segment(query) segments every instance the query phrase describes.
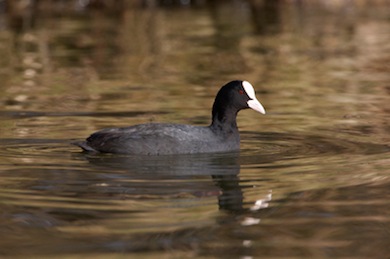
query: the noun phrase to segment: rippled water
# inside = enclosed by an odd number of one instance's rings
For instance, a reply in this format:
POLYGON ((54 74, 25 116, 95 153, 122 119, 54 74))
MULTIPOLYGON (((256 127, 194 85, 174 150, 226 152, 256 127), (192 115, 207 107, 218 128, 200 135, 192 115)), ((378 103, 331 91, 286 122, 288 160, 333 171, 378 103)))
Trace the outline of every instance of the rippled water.
POLYGON ((389 122, 390 84, 390 28, 388 3, 379 1, 369 5, 351 1, 330 1, 326 4, 305 4, 254 5, 255 1, 225 1, 184 6, 142 7, 130 5, 120 10, 110 5, 103 9, 74 5, 68 9, 41 1, 39 6, 40 16, 23 16, 23 12, 1 13, 0 53, 3 57, 0 75, 0 257, 132 258, 385 258, 389 255, 390 233, 390 126, 389 122), (222 84, 236 78, 249 80, 267 111, 265 116, 249 110, 241 111, 238 120, 241 133, 241 151, 237 153, 164 156, 157 157, 83 153, 69 142, 86 137, 92 132, 105 127, 122 126, 152 121, 208 125, 213 96, 222 84))

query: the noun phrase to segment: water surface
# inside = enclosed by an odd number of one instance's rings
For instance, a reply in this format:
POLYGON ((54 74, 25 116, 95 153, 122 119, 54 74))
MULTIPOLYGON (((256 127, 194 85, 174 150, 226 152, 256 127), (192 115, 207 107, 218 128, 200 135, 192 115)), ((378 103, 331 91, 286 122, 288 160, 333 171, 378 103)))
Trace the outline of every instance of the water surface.
POLYGON ((114 4, 105 7, 76 5, 66 7, 41 1, 35 11, 20 9, 1 13, 0 42, 1 65, 0 72, 0 236, 0 257, 119 258, 307 258, 384 258, 389 254, 390 226, 390 144, 389 105, 390 81, 390 12, 386 1, 368 5, 352 1, 331 1, 326 5, 314 2, 257 5, 252 1, 216 1, 185 5, 164 3, 160 6, 127 5, 119 7, 114 4), (220 86, 233 79, 246 79, 255 86, 258 98, 268 111, 265 117, 248 109, 240 112, 238 120, 242 140, 240 153, 230 153, 149 157, 105 154, 85 154, 69 143, 102 128, 148 122, 170 122, 206 125, 210 122, 211 104, 220 86))

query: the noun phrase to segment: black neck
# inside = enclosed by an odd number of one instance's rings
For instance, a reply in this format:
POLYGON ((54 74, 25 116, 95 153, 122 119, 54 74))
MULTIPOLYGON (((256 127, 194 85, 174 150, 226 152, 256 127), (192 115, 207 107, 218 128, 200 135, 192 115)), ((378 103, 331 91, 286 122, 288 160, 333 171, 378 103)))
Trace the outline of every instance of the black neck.
POLYGON ((210 126, 213 130, 221 131, 226 133, 230 133, 238 131, 237 125, 236 118, 238 112, 236 108, 229 106, 218 106, 214 104, 212 112, 212 122, 210 126))

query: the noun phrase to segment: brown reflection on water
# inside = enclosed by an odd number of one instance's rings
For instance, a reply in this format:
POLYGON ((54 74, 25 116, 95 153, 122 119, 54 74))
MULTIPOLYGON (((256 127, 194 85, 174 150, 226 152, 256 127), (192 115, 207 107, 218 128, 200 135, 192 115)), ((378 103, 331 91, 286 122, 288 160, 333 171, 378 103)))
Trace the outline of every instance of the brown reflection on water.
MULTIPOLYGON (((309 2, 283 3, 279 1, 241 1, 234 2, 216 1, 195 4, 193 8, 161 8, 156 5, 131 4, 121 1, 121 8, 109 5, 104 8, 85 6, 77 12, 69 6, 63 11, 61 3, 40 1, 35 7, 14 7, 5 17, 1 52, 4 57, 1 72, 3 83, 1 87, 3 104, 9 109, 24 109, 43 110, 49 107, 54 110, 100 110, 169 109, 177 106, 186 111, 183 117, 195 109, 203 116, 208 117, 208 112, 201 110, 209 108, 217 88, 230 79, 242 78, 252 82, 260 93, 260 100, 265 93, 265 103, 271 112, 289 112, 306 116, 316 113, 310 119, 310 123, 323 124, 317 120, 319 114, 338 117, 355 117, 366 109, 384 109, 387 99, 383 97, 388 95, 389 47, 388 24, 385 11, 386 1, 371 3, 370 8, 363 2, 331 3, 309 2), (190 103, 184 97, 189 89, 193 89, 195 96, 201 96, 190 103), (170 98, 165 105, 158 101, 170 98), (370 104, 362 107, 361 101, 370 104), (338 109, 326 108, 329 104, 338 109), (108 102, 109 97, 113 99, 114 103, 108 102)), ((299 120, 294 123, 293 128, 303 123, 299 120)))
POLYGON ((354 256, 376 257, 387 251, 389 160, 390 29, 388 1, 266 1, 102 1, 40 1, 0 1, 0 197, 0 227, 7 238, 1 238, 0 255, 61 254, 81 254, 141 252, 156 257, 178 254, 180 258, 202 255, 249 258, 257 256, 311 258, 354 256), (240 112, 238 120, 242 136, 242 150, 237 159, 228 158, 221 164, 219 155, 200 158, 169 160, 164 158, 154 165, 139 158, 107 156, 86 156, 70 145, 70 140, 84 138, 97 129, 153 121, 164 121, 204 125, 209 123, 211 105, 217 89, 227 81, 238 78, 250 81, 256 88, 259 99, 268 111, 265 117, 248 110, 240 112))

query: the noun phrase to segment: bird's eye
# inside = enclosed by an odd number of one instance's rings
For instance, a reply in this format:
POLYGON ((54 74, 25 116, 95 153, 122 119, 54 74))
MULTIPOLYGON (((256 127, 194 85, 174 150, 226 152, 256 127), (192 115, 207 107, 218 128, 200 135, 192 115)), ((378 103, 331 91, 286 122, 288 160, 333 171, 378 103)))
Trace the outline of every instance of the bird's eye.
POLYGON ((238 91, 240 95, 243 95, 244 93, 244 91, 242 90, 240 90, 238 91))

